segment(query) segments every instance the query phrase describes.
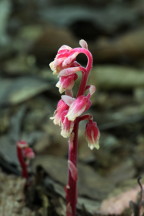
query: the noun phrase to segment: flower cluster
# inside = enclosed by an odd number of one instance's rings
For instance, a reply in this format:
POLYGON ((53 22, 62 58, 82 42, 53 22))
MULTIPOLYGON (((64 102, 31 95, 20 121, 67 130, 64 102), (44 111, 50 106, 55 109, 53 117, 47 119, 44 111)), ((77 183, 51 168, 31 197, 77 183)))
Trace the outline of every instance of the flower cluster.
POLYGON ((83 120, 87 120, 88 121, 85 128, 85 135, 88 142, 89 149, 99 148, 99 139, 100 133, 98 128, 96 122, 93 121, 93 117, 89 114, 83 114, 91 107, 91 97, 94 93, 96 89, 94 85, 87 85, 88 76, 90 71, 92 67, 93 59, 87 44, 84 40, 80 40, 80 47, 72 49, 71 47, 64 45, 59 49, 54 61, 50 63, 50 67, 55 75, 59 76, 59 80, 55 87, 59 87, 59 92, 61 93, 65 92, 65 95, 62 95, 52 118, 54 124, 61 126, 61 135, 65 138, 69 138, 68 147, 68 181, 67 185, 65 189, 66 195, 66 216, 76 216, 77 191, 77 181, 78 177, 77 164, 78 130, 79 122, 83 120), (81 66, 76 60, 76 57, 81 53, 85 54, 87 58, 87 63, 86 67, 81 66), (80 85, 76 96, 73 96, 73 88, 79 72, 82 73, 80 85))
POLYGON ((88 49, 87 43, 83 40, 80 40, 81 47, 72 49, 71 47, 64 45, 59 49, 54 61, 50 63, 50 67, 54 74, 58 76, 59 80, 55 87, 59 87, 59 92, 61 93, 65 92, 65 95, 63 95, 58 103, 57 107, 54 113, 54 116, 50 118, 53 119, 54 124, 61 126, 61 135, 65 138, 70 137, 74 127, 75 121, 88 120, 88 122, 86 126, 85 135, 88 142, 88 146, 92 149, 94 148, 99 148, 98 142, 99 138, 99 130, 96 123, 92 121, 92 116, 87 114, 87 120, 85 117, 83 118, 82 114, 90 108, 91 104, 90 98, 95 91, 95 86, 92 85, 88 86, 87 84, 88 74, 92 67, 92 56, 88 49), (73 94, 72 90, 75 83, 78 77, 78 72, 82 72, 82 79, 77 96, 73 98, 73 94), (76 57, 81 53, 86 55, 88 59, 87 67, 83 67, 76 61, 76 57))

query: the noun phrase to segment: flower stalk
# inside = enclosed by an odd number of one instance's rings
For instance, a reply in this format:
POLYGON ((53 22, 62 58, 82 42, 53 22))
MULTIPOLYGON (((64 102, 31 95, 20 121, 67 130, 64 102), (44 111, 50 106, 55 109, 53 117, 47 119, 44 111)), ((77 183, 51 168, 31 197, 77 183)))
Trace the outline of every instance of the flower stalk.
POLYGON ((28 142, 26 142, 22 140, 22 141, 17 142, 16 146, 17 150, 17 154, 18 158, 22 171, 22 177, 26 179, 28 179, 29 176, 28 171, 28 166, 29 160, 35 157, 35 155, 32 149, 32 148, 29 147, 27 143, 28 142))
POLYGON ((50 63, 50 67, 55 75, 58 75, 59 79, 58 83, 55 85, 59 88, 59 92, 61 93, 65 92, 65 95, 62 95, 61 99, 58 103, 56 111, 54 112, 54 116, 52 117, 54 124, 61 126, 61 135, 65 138, 69 138, 68 145, 68 182, 65 188, 66 194, 66 216, 76 216, 77 191, 77 181, 78 177, 77 164, 78 136, 78 132, 79 122, 83 120, 87 120, 88 122, 86 126, 85 133, 86 138, 89 146, 91 150, 95 148, 100 148, 98 143, 100 134, 96 122, 93 122, 93 117, 88 114, 82 114, 89 109, 91 105, 90 99, 95 91, 95 86, 91 85, 87 85, 88 77, 91 70, 92 69, 93 59, 92 55, 88 49, 88 45, 84 40, 80 40, 81 47, 72 49, 71 47, 64 45, 59 49, 54 61, 50 63), (79 72, 82 72, 82 77, 78 91, 76 97, 73 97, 73 88, 79 72), (86 55, 88 61, 86 67, 81 66, 76 60, 76 57, 81 53, 86 55), (86 90, 88 92, 86 95, 86 90))
POLYGON ((68 159, 68 183, 66 187, 66 192, 67 212, 67 216, 74 216, 76 215, 76 211, 77 195, 77 159, 78 141, 78 129, 79 123, 76 119, 75 125, 74 123, 74 128, 70 138, 69 137, 69 142, 68 159))

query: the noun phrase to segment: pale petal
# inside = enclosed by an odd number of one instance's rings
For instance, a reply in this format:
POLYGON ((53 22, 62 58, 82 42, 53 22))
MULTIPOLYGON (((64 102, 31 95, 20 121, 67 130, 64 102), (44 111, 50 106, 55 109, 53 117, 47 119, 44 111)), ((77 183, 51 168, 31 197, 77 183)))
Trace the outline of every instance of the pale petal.
POLYGON ((79 42, 80 46, 83 48, 88 49, 88 45, 86 41, 83 39, 82 38, 79 42))
POLYGON ((67 45, 63 45, 58 49, 58 53, 60 50, 71 50, 73 49, 69 46, 67 45))
POLYGON ((64 91, 65 93, 65 89, 61 87, 59 87, 59 92, 61 95, 64 91))
POLYGON ((73 161, 68 160, 68 167, 72 177, 74 181, 77 181, 77 169, 75 165, 73 165, 75 164, 71 162, 73 161))
POLYGON ((60 65, 61 65, 65 58, 64 56, 63 58, 61 58, 55 59, 53 63, 54 63, 54 67, 56 68, 60 65))
POLYGON ((67 130, 64 128, 61 129, 61 136, 65 138, 69 138, 73 129, 73 126, 70 126, 72 127, 68 129, 70 130, 67 130))
POLYGON ((69 67, 71 68, 67 68, 60 71, 59 76, 66 76, 71 75, 79 71, 80 71, 80 67, 69 67))
POLYGON ((93 95, 96 90, 96 87, 94 85, 90 85, 89 91, 90 95, 93 95))
POLYGON ((61 84, 59 80, 56 84, 56 88, 57 86, 59 88, 61 84))
POLYGON ((62 95, 61 97, 64 102, 69 106, 74 102, 75 98, 72 97, 67 95, 62 95))
POLYGON ((62 87, 61 82, 59 80, 56 85, 57 88, 59 88, 60 95, 61 94, 66 90, 63 88, 62 87))
POLYGON ((88 143, 88 146, 92 151, 95 147, 98 151, 99 147, 100 149, 99 142, 94 143, 96 144, 92 143, 88 143))
POLYGON ((75 110, 77 109, 75 107, 71 108, 66 116, 70 121, 73 121, 85 111, 86 107, 85 105, 84 107, 79 110, 75 110))
POLYGON ((99 130, 98 135, 96 140, 94 140, 94 136, 93 135, 93 140, 91 140, 87 139, 88 145, 88 146, 92 151, 95 147, 97 150, 100 148, 99 142, 100 136, 100 132, 99 130))
POLYGON ((76 57, 76 56, 80 53, 76 52, 74 53, 68 57, 66 58, 65 59, 62 64, 63 67, 67 67, 69 65, 74 61, 76 57))
POLYGON ((49 65, 52 71, 55 71, 56 69, 55 64, 54 66, 54 61, 49 64, 49 65))

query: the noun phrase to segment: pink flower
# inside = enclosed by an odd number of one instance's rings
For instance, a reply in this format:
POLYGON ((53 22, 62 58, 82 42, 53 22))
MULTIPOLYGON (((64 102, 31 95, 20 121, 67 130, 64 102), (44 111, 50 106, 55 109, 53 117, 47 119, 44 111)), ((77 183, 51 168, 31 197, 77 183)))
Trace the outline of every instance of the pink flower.
POLYGON ((58 102, 57 107, 54 113, 54 116, 49 119, 52 119, 55 125, 59 125, 60 126, 61 125, 62 115, 63 111, 68 110, 69 107, 62 99, 58 102))
POLYGON ((65 76, 60 77, 60 78, 57 84, 56 83, 56 87, 60 88, 59 89, 59 92, 62 93, 66 90, 71 90, 73 88, 75 80, 79 77, 78 76, 77 74, 71 74, 73 75, 65 76))
POLYGON ((69 110, 66 116, 70 121, 73 121, 84 112, 90 108, 91 104, 89 96, 85 96, 81 95, 72 102, 69 108, 69 110))
POLYGON ((69 137, 72 132, 74 126, 74 122, 69 120, 68 119, 66 116, 66 115, 68 111, 69 110, 65 110, 64 112, 63 110, 61 121, 61 135, 65 138, 69 137))
POLYGON ((35 153, 33 152, 32 148, 29 147, 27 142, 23 140, 22 140, 18 142, 17 141, 17 146, 20 150, 21 149, 23 157, 26 159, 31 159, 35 157, 35 153))
POLYGON ((23 149, 23 154, 25 158, 29 159, 33 159, 35 156, 34 152, 33 152, 32 148, 28 147, 27 147, 23 149))
POLYGON ((88 144, 88 146, 92 151, 94 148, 99 149, 99 141, 100 133, 98 128, 96 122, 94 122, 91 120, 87 123, 86 127, 85 134, 88 144))
POLYGON ((50 67, 53 72, 53 74, 59 74, 60 71, 66 68, 72 67, 75 65, 73 64, 75 60, 77 55, 79 54, 78 52, 74 52, 72 48, 68 46, 64 45, 58 50, 58 52, 54 60, 54 61, 49 64, 50 67))

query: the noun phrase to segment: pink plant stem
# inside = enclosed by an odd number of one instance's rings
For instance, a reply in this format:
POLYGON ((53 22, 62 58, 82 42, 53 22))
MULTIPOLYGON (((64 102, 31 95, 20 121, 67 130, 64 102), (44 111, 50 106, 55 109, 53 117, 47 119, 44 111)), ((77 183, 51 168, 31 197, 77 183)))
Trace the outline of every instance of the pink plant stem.
POLYGON ((18 145, 17 147, 17 153, 18 159, 22 169, 22 177, 23 177, 27 179, 28 179, 28 174, 26 162, 25 163, 22 151, 22 147, 21 149, 18 145))
MULTIPOLYGON (((74 179, 72 176, 70 169, 69 168, 68 177, 68 184, 66 190, 66 194, 67 206, 71 205, 70 206, 70 212, 68 209, 67 213, 67 216, 74 216, 76 215, 76 211, 77 195, 77 179, 74 179)), ((79 121, 76 119, 73 131, 73 136, 72 141, 70 137, 69 144, 69 151, 68 160, 71 162, 77 167, 77 157, 78 139, 78 131, 79 121)))
POLYGON ((82 78, 78 92, 77 97, 84 94, 85 88, 86 88, 86 84, 88 79, 89 73, 92 67, 93 63, 93 59, 92 55, 89 51, 89 50, 81 48, 75 48, 74 50, 80 53, 82 53, 86 55, 88 60, 86 68, 82 67, 81 68, 82 74, 82 78))
MULTIPOLYGON (((66 196, 67 206, 71 208, 69 209, 67 209, 67 216, 75 216, 76 214, 77 195, 77 178, 74 179, 71 173, 71 171, 69 168, 68 175, 68 185, 66 187, 66 196)), ((92 116, 87 114, 77 118, 75 122, 74 128, 72 134, 72 140, 70 137, 69 142, 69 150, 68 161, 72 162, 73 165, 74 163, 74 165, 77 170, 77 159, 78 141, 78 130, 79 122, 83 120, 87 120, 92 119, 92 116)))
MULTIPOLYGON (((77 179, 78 178, 74 179, 71 173, 71 171, 69 168, 68 177, 68 184, 66 188, 66 195, 67 207, 67 211, 66 216, 75 216, 76 214, 77 193, 77 179)), ((72 162, 72 163, 77 169, 77 158, 78 140, 78 131, 79 121, 89 119, 92 117, 89 115, 84 115, 86 116, 78 117, 75 121, 74 128, 72 133, 73 135, 73 139, 70 138, 69 143, 69 150, 68 161, 72 162)), ((89 73, 92 67, 93 61, 93 59, 91 53, 87 50, 82 48, 76 48, 72 50, 75 52, 84 53, 87 57, 88 58, 88 62, 86 68, 82 67, 81 68, 82 74, 82 78, 80 86, 78 92, 77 97, 84 94, 84 90, 85 91, 89 73)))

